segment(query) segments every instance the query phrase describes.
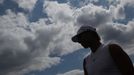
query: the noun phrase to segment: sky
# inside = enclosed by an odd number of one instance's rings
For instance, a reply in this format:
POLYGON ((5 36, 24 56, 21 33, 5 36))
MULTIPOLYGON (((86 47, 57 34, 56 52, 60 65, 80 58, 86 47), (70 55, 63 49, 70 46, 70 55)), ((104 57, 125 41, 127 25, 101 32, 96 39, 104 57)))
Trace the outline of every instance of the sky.
POLYGON ((80 26, 85 25, 89 25, 96 28, 98 33, 101 37, 101 42, 106 43, 110 42, 119 44, 130 57, 134 64, 134 33, 134 0, 0 0, 0 75, 83 75, 82 63, 85 56, 90 53, 90 49, 84 49, 80 44, 72 42, 71 39, 77 32, 80 26))

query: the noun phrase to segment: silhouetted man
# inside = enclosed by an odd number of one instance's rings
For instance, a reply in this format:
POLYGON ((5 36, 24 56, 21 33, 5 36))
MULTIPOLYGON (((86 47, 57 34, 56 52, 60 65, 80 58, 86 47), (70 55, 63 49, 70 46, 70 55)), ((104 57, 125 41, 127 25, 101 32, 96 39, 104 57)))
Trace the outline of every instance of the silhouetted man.
POLYGON ((75 42, 79 43, 85 48, 90 48, 91 50, 91 54, 87 56, 84 60, 83 65, 84 71, 84 75, 134 75, 134 69, 133 64, 130 58, 129 57, 123 50, 119 45, 115 44, 103 44, 99 41, 101 40, 99 36, 96 31, 96 29, 90 26, 83 26, 78 30, 77 35, 76 34, 73 38, 72 36, 72 41, 75 42))

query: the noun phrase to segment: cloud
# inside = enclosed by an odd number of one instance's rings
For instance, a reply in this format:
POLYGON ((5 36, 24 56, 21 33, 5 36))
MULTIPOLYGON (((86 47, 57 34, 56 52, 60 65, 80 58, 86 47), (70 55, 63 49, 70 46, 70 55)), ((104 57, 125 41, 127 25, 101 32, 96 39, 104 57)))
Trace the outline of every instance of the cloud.
POLYGON ((126 25, 118 23, 111 23, 106 25, 100 26, 99 30, 98 31, 99 34, 101 35, 102 39, 105 43, 109 41, 111 41, 112 43, 112 41, 117 43, 121 45, 123 48, 129 55, 134 54, 133 48, 134 42, 133 37, 134 39, 134 34, 133 36, 134 30, 134 25, 133 27, 134 22, 132 21, 128 21, 130 22, 126 25))
POLYGON ((26 10, 30 10, 31 11, 34 7, 35 4, 37 0, 12 0, 18 3, 19 7, 24 8, 26 10))
POLYGON ((2 60, 0 65, 1 66, 0 71, 1 69, 0 74, 3 75, 20 75, 35 70, 42 70, 50 67, 59 63, 60 63, 60 58, 55 56, 56 57, 49 57, 50 53, 51 54, 49 50, 49 44, 53 42, 53 39, 55 35, 59 33, 59 29, 58 29, 54 26, 49 26, 45 25, 44 26, 45 22, 41 23, 43 22, 36 23, 32 26, 34 27, 29 27, 29 30, 27 25, 32 25, 33 23, 32 24, 28 22, 24 14, 22 13, 15 14, 10 10, 8 10, 6 15, 1 16, 0 19, 0 27, 1 25, 0 32, 1 36, 0 37, 1 42, 0 43, 0 60, 2 60))
MULTIPOLYGON (((99 33, 102 37, 102 39, 104 42, 109 41, 115 41, 121 44, 129 54, 134 52, 132 52, 133 46, 132 48, 134 41, 133 43, 133 39, 132 39, 134 35, 132 34, 133 32, 133 21, 130 20, 127 25, 119 23, 114 23, 113 19, 125 19, 127 16, 125 12, 126 8, 120 4, 120 5, 115 6, 111 5, 109 9, 103 8, 105 7, 98 6, 91 4, 89 4, 80 8, 75 9, 73 8, 70 9, 70 6, 66 4, 62 4, 55 2, 48 2, 45 7, 46 7, 45 9, 51 19, 51 21, 52 21, 57 24, 66 23, 68 22, 62 21, 64 20, 59 17, 56 16, 61 16, 58 14, 62 12, 62 14, 67 15, 61 17, 66 19, 65 20, 73 24, 73 22, 72 21, 78 22, 74 25, 76 25, 76 27, 79 27, 78 24, 81 25, 91 25, 97 27, 99 33), (70 16, 70 15, 72 16, 71 19, 74 19, 71 21, 70 21, 67 19, 66 18, 66 16, 70 16), (67 9, 66 12, 70 12, 71 13, 66 13, 65 14, 64 9, 67 9), (58 8, 57 11, 54 9, 58 8), (53 12, 54 12, 55 10, 55 13, 50 13, 53 12), (62 7, 66 6, 65 7, 65 8, 62 7), (128 36, 130 37, 125 37, 128 36), (114 12, 115 10, 115 14, 114 12), (111 8, 112 7, 114 8, 111 8)), ((59 51, 55 51, 59 53, 61 52, 58 46, 54 48, 58 50, 59 51)), ((60 49, 65 51, 62 52, 66 52, 67 49, 63 48, 65 49, 60 49)), ((72 32, 67 32, 70 33, 74 34, 73 32, 76 32, 76 30, 72 32)), ((62 45, 65 44, 61 42, 58 44, 62 45)), ((69 28, 67 27, 71 25, 65 25, 67 26, 66 30, 67 29, 69 28)), ((74 27, 72 27, 72 30, 75 29, 74 27)), ((65 31, 64 35, 66 33, 65 31)))
POLYGON ((134 18, 133 14, 134 10, 133 12, 134 7, 134 5, 133 7, 134 1, 132 0, 117 0, 115 5, 110 5, 110 9, 113 15, 113 19, 116 20, 121 21, 126 24, 131 20, 134 18))
MULTIPOLYGON (((130 56, 132 61, 134 62, 134 54, 133 54, 131 55, 130 56)), ((133 64, 134 66, 134 63, 133 64)))
POLYGON ((61 30, 60 35, 59 33, 58 38, 55 38, 55 43, 53 43, 57 45, 56 46, 52 48, 55 48, 51 50, 56 50, 52 52, 55 54, 57 54, 57 53, 61 55, 62 55, 73 52, 74 51, 78 49, 79 48, 81 47, 79 45, 75 45, 72 41, 71 43, 71 37, 75 34, 77 26, 76 28, 74 25, 74 19, 73 12, 74 14, 73 9, 74 8, 71 8, 68 4, 64 3, 59 3, 56 1, 46 1, 44 5, 44 10, 47 14, 48 15, 48 19, 54 24, 57 26, 59 26, 61 30))
POLYGON ((2 4, 4 1, 5 0, 0 0, 0 4, 2 4))
POLYGON ((1 28, 1 29, 10 28, 8 29, 13 28, 19 26, 25 27, 28 23, 27 19, 26 18, 23 13, 18 13, 16 16, 16 14, 11 11, 13 10, 8 9, 7 11, 6 9, 6 14, 8 15, 3 15, 0 17, 1 25, 0 24, 1 28), (15 23, 17 24, 14 24, 15 23))
POLYGON ((46 1, 44 5, 44 12, 46 12, 49 17, 49 18, 51 21, 56 23, 57 22, 68 23, 69 22, 70 24, 70 21, 73 22, 73 9, 66 3, 59 3, 56 1, 46 1))
POLYGON ((124 0, 120 0, 118 4, 118 5, 113 6, 112 4, 109 9, 106 10, 109 10, 111 13, 113 18, 111 19, 115 20, 112 22, 108 22, 107 24, 101 25, 97 28, 99 29, 98 31, 102 37, 102 40, 106 42, 107 41, 114 41, 119 43, 124 48, 127 53, 132 54, 134 53, 133 50, 133 43, 134 45, 133 37, 134 39, 133 31, 134 33, 133 28, 134 28, 133 23, 134 25, 133 18, 134 18, 132 14, 128 12, 132 12, 128 10, 133 10, 133 1, 131 0, 126 1, 124 0), (121 19, 123 19, 122 21, 126 22, 126 24, 124 24, 117 21, 121 19), (116 20, 117 20, 115 24, 114 22, 116 20))
MULTIPOLYGON (((73 14, 69 13, 65 14, 64 9, 59 9, 59 13, 57 10, 57 14, 51 15, 55 17, 54 18, 52 23, 48 25, 46 22, 47 20, 47 18, 39 19, 39 21, 35 22, 30 22, 27 20, 27 16, 23 13, 16 13, 12 12, 12 10, 8 9, 10 10, 6 10, 6 14, 1 16, 0 17, 0 34, 1 32, 0 41, 1 39, 0 45, 1 43, 0 52, 0 60, 4 60, 2 61, 0 61, 1 65, 0 72, 1 75, 20 75, 31 72, 32 71, 41 71, 47 68, 51 68, 51 67, 60 63, 61 59, 62 58, 58 57, 66 54, 71 53, 80 48, 80 46, 75 44, 72 42, 71 41, 71 37, 74 33, 73 34, 74 30, 73 21, 72 21, 69 19, 68 19, 68 15, 70 15, 69 18, 73 19, 72 18, 71 16, 73 14), (60 16, 60 14, 63 14, 63 16, 60 16), (55 16, 58 14, 59 17, 55 16), (56 18, 58 19, 60 20, 56 20, 56 18)), ((65 4, 66 5, 58 4, 57 2, 57 8, 63 6, 61 7, 69 9, 65 12, 68 12, 73 11, 65 4)), ((47 7, 49 8, 52 6, 51 5, 47 7)))
POLYGON ((79 12, 75 12, 78 14, 77 21, 77 23, 80 25, 91 25, 95 27, 100 26, 98 25, 102 25, 108 22, 111 22, 112 21, 111 12, 110 14, 109 10, 107 10, 100 6, 96 6, 92 4, 90 4, 88 5, 83 7, 77 10, 79 12))
POLYGON ((13 71, 13 69, 16 69, 20 67, 20 65, 21 67, 23 63, 24 65, 26 61, 28 62, 30 58, 28 53, 27 52, 27 47, 21 40, 10 34, 10 35, 7 33, 8 34, 1 32, 1 36, 0 38, 1 42, 0 45, 1 43, 0 51, 0 55, 1 59, 0 57, 1 63, 0 61, 1 65, 0 66, 1 66, 0 70, 1 70, 0 74, 3 75, 7 75, 8 73, 13 71))
POLYGON ((128 1, 124 0, 120 0, 120 3, 123 5, 128 5, 126 4, 131 5, 133 6, 134 2, 133 0, 126 0, 128 1))
POLYGON ((76 70, 72 70, 68 72, 61 74, 56 74, 59 75, 83 75, 83 71, 82 71, 78 69, 74 69, 76 70))
MULTIPOLYGON (((71 53, 75 51, 82 46, 79 45, 72 42, 71 41, 71 37, 76 34, 77 28, 78 30, 79 25, 93 25, 98 28, 98 31, 100 35, 101 35, 104 42, 111 40, 114 40, 122 45, 129 52, 127 53, 133 54, 133 46, 134 42, 133 38, 134 38, 133 32, 134 28, 133 24, 134 24, 133 20, 131 20, 126 24, 115 23, 114 24, 113 19, 124 19, 126 18, 126 14, 124 6, 120 5, 111 7, 110 9, 107 9, 103 7, 90 4, 84 6, 80 8, 74 8, 69 5, 70 4, 64 3, 59 3, 56 1, 45 1, 43 8, 44 13, 45 13, 49 16, 46 18, 39 18, 39 20, 35 22, 29 22, 28 19, 28 15, 23 12, 14 13, 11 9, 6 10, 6 14, 0 16, 0 61, 0 75, 22 75, 26 73, 28 73, 32 71, 41 71, 51 67, 60 63, 61 63, 61 56, 71 53), (114 14, 113 11, 117 11, 114 14), (46 22, 50 21, 50 23, 46 22)), ((23 0, 13 0, 18 3, 20 7, 25 9, 27 10, 31 10, 33 9, 36 2, 36 0, 31 0, 27 1, 23 0)), ((82 75, 83 71, 77 69, 58 75, 82 75)))
POLYGON ((117 20, 120 19, 125 19, 125 21, 127 16, 125 10, 127 9, 125 8, 121 4, 116 6, 111 5, 110 8, 106 9, 104 7, 98 6, 91 4, 87 4, 89 5, 84 6, 79 9, 77 9, 76 14, 77 17, 76 20, 79 25, 89 25, 93 26, 97 28, 98 32, 102 38, 102 41, 105 43, 109 41, 114 41, 120 44, 121 44, 121 45, 125 50, 126 51, 130 54, 133 54, 134 53, 132 49, 133 49, 134 39, 133 41, 134 36, 133 33, 134 31, 133 27, 134 29, 133 22, 134 24, 133 20, 128 20, 128 22, 125 26, 125 24, 117 23, 119 22, 114 23, 114 20, 117 19, 117 20))
POLYGON ((113 14, 113 18, 118 20, 119 19, 125 19, 125 15, 126 17, 125 12, 125 8, 124 7, 120 5, 114 6, 111 5, 110 7, 110 11, 114 13, 111 14, 113 14))
POLYGON ((79 2, 79 6, 81 7, 87 5, 91 3, 96 3, 100 1, 98 0, 83 0, 79 2))

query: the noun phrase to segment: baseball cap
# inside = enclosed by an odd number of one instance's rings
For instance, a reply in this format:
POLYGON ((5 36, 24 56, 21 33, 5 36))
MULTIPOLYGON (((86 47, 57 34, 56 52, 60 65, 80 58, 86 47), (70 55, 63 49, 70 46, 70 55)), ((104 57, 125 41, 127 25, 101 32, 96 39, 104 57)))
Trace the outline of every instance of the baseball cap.
POLYGON ((79 40, 78 41, 78 36, 82 33, 87 31, 91 31, 96 32, 96 29, 94 27, 88 26, 81 26, 79 30, 78 30, 76 35, 72 37, 72 41, 74 42, 78 42, 79 40))

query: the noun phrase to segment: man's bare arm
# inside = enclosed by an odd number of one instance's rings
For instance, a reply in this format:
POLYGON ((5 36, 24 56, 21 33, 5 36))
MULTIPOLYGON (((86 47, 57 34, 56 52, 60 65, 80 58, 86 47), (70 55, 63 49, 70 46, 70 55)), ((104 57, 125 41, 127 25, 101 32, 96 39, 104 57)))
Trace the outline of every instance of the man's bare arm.
POLYGON ((118 67, 121 72, 122 75, 134 75, 134 69, 133 64, 131 60, 128 55, 124 52, 122 48, 116 44, 112 44, 109 46, 109 50, 111 55, 118 67))
POLYGON ((84 58, 83 65, 84 75, 88 75, 87 71, 85 67, 86 63, 85 59, 84 58))

